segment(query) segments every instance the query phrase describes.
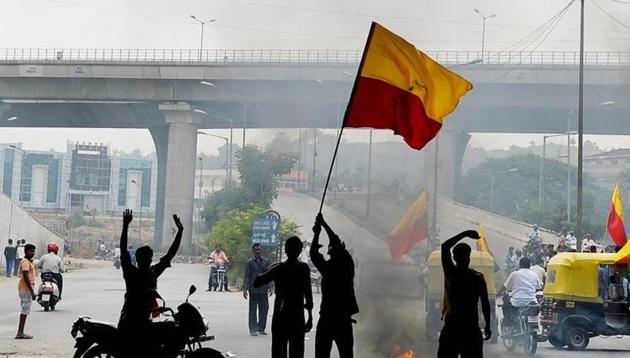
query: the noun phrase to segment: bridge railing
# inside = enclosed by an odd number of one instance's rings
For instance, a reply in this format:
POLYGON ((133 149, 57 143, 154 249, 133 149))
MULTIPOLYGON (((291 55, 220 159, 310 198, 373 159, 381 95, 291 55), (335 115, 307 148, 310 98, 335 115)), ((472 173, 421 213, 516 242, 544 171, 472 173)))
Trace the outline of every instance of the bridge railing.
MULTIPOLYGON (((197 49, 68 49, 46 48, 0 48, 0 61, 41 62, 69 63, 76 62, 99 62, 176 63, 323 63, 356 64, 361 60, 362 52, 357 50, 282 50, 266 49, 256 50, 210 49, 201 51, 197 49)), ((483 60, 480 51, 427 51, 427 54, 439 62, 447 64, 490 64, 501 65, 505 64, 520 65, 544 64, 565 65, 577 65, 579 61, 579 53, 575 51, 506 52, 483 52, 483 60)), ((610 51, 606 52, 585 52, 585 65, 630 65, 630 52, 610 51)))

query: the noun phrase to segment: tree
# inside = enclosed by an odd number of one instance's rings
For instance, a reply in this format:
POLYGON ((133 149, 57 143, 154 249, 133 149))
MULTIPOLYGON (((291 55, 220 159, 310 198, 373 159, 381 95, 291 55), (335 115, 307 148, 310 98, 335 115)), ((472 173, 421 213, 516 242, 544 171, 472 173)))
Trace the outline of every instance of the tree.
MULTIPOLYGON (((571 187, 572 221, 567 223, 566 199, 567 195, 567 165, 556 160, 544 159, 543 192, 542 201, 539 205, 540 157, 532 154, 526 154, 497 159, 488 159, 477 167, 469 170, 468 175, 464 176, 458 186, 457 201, 489 211, 491 198, 494 213, 559 231, 564 227, 571 228, 575 223, 576 212, 575 187, 571 187), (495 178, 492 199, 491 197, 491 176, 495 178)), ((606 190, 596 185, 594 179, 585 175, 583 194, 583 230, 600 236, 603 232, 607 210, 606 190)), ((572 178, 576 178, 576 168, 570 167, 572 178)))
MULTIPOLYGON (((262 207, 257 206, 244 210, 237 209, 231 211, 219 219, 213 226, 208 239, 208 247, 212 248, 219 244, 229 257, 231 264, 231 272, 232 282, 242 282, 243 270, 246 261, 251 255, 251 228, 253 219, 265 211, 262 207)), ((280 236, 282 240, 297 234, 299 226, 292 219, 282 218, 280 228, 280 236)), ((277 250, 270 250, 266 249, 265 255, 273 261, 277 254, 277 250)))

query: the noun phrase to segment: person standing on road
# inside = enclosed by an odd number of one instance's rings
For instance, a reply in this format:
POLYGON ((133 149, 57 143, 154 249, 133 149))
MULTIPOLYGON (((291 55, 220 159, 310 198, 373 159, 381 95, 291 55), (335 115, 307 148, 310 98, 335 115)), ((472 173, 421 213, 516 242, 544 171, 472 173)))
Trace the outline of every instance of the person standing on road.
POLYGON ((269 306, 268 297, 270 297, 273 291, 270 283, 259 287, 254 287, 255 278, 269 269, 271 262, 262 256, 262 245, 256 242, 252 247, 253 257, 248 260, 245 267, 243 296, 246 300, 249 299, 249 319, 248 321, 250 336, 267 335, 266 330, 267 316, 269 306))
POLYGON ((36 270, 32 260, 35 254, 36 247, 30 243, 24 246, 24 257, 18 266, 19 275, 18 288, 18 292, 20 299, 21 311, 18 329, 15 339, 32 339, 33 337, 24 333, 24 330, 27 317, 30 313, 32 303, 36 298, 35 288, 36 278, 36 270))
POLYGON ((49 274, 56 280, 59 291, 59 300, 61 300, 63 289, 63 278, 62 273, 66 271, 62 258, 58 256, 59 246, 54 242, 50 242, 47 246, 48 253, 42 256, 39 261, 38 267, 41 271, 42 279, 43 279, 44 274, 49 274))
POLYGON ((437 358, 455 358, 459 356, 467 358, 483 358, 483 339, 489 340, 491 336, 490 306, 485 278, 480 272, 469 268, 471 249, 468 244, 458 242, 467 237, 478 241, 480 237, 477 231, 471 230, 462 232, 444 242, 441 246, 441 258, 444 275, 444 301, 442 313, 444 324, 440 336, 437 358), (480 300, 485 323, 484 334, 483 338, 479 329, 478 304, 480 300))
POLYGON ((16 242, 16 247, 15 245, 16 251, 16 265, 14 265, 14 269, 13 274, 14 276, 18 276, 18 269, 20 265, 21 261, 25 256, 25 250, 24 246, 26 241, 24 240, 26 239, 18 239, 16 242))
POLYGON ((313 263, 322 276, 321 281, 322 299, 320 309, 320 315, 317 326, 315 346, 315 358, 330 358, 333 341, 336 343, 340 358, 352 358, 354 341, 352 324, 357 322, 351 317, 359 311, 354 290, 354 283, 355 265, 352 257, 341 240, 326 222, 320 212, 316 218, 313 228, 314 235, 311 245, 310 256, 313 263), (329 240, 328 253, 331 258, 327 261, 319 250, 322 246, 318 243, 322 227, 326 230, 329 240))
POLYGON ((13 246, 13 240, 9 239, 7 245, 4 250, 4 254, 6 266, 6 276, 8 279, 12 275, 16 262, 17 250, 15 246, 13 246))
POLYGON ((272 358, 287 358, 287 344, 288 346, 288 358, 304 358, 304 350, 305 333, 312 329, 312 315, 313 301, 310 277, 310 270, 307 264, 300 262, 298 258, 303 248, 303 242, 297 237, 289 237, 285 243, 285 251, 287 258, 284 262, 274 265, 254 280, 254 287, 258 288, 266 286, 273 281, 275 286, 276 294, 272 324, 272 358), (304 321, 304 308, 308 313, 308 321, 304 321))

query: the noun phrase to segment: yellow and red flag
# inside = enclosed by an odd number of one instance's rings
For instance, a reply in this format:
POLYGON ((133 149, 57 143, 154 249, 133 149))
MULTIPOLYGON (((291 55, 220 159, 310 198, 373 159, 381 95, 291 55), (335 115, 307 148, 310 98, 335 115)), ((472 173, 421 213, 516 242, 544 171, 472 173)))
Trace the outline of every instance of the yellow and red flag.
POLYGON ((425 189, 423 191, 410 208, 403 218, 389 234, 390 238, 389 243, 390 249, 390 253, 392 260, 397 261, 408 252, 418 242, 427 239, 428 235, 427 204, 429 198, 425 189))
POLYGON ((461 97, 472 88, 472 84, 457 74, 445 68, 402 38, 377 23, 373 22, 344 120, 344 127, 368 127, 380 129, 392 129, 396 134, 401 135, 409 146, 415 149, 421 149, 436 135, 442 126, 444 117, 455 110, 461 97))
POLYGON ((492 256, 494 257, 494 256, 489 246, 485 236, 485 231, 483 226, 480 222, 478 229, 478 231, 480 238, 477 240, 476 245, 476 250, 479 251, 484 251, 488 253, 492 256))
POLYGON ((611 204, 608 216, 607 230, 612 239, 617 247, 623 247, 627 241, 623 217, 623 208, 619 184, 616 184, 612 194, 611 204))

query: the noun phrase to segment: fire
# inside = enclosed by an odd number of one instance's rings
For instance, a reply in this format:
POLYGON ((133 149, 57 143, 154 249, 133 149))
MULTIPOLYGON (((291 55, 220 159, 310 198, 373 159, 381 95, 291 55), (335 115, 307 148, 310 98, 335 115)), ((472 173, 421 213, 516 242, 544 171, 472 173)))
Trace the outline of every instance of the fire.
POLYGON ((416 354, 413 351, 401 352, 401 347, 398 345, 394 345, 392 348, 390 356, 392 358, 417 358, 416 354))

